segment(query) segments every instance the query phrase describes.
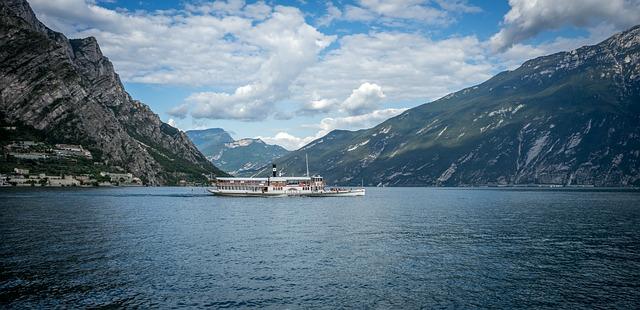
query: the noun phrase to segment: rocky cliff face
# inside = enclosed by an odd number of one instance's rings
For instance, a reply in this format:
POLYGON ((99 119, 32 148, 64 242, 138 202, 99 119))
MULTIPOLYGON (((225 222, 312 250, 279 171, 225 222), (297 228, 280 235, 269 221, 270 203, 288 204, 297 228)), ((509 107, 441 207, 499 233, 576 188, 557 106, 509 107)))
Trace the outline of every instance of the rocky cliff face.
POLYGON ((193 130, 185 132, 206 157, 218 167, 234 175, 241 176, 250 176, 254 174, 265 165, 269 165, 274 161, 290 152, 281 146, 266 144, 263 140, 247 138, 238 140, 234 140, 227 132, 219 128, 212 128, 203 130, 193 130))
POLYGON ((368 130, 354 131, 335 131, 282 158, 278 163, 282 171, 300 175, 304 170, 304 154, 308 153, 312 170, 322 174, 331 182, 342 184, 359 184, 361 180, 370 185, 431 185, 454 186, 475 185, 542 184, 612 186, 640 186, 640 25, 615 35, 600 44, 530 60, 514 71, 503 72, 481 84, 446 96, 436 101, 413 108, 368 130))
POLYGON ((0 103, 2 120, 7 123, 16 123, 29 126, 46 133, 52 140, 86 145, 104 162, 122 167, 151 184, 162 184, 171 183, 180 178, 202 178, 202 174, 224 174, 210 163, 190 141, 184 133, 164 123, 144 104, 131 98, 124 88, 110 61, 102 55, 95 38, 75 39, 69 40, 62 34, 52 31, 39 22, 25 0, 5 0, 0 3, 0 103))

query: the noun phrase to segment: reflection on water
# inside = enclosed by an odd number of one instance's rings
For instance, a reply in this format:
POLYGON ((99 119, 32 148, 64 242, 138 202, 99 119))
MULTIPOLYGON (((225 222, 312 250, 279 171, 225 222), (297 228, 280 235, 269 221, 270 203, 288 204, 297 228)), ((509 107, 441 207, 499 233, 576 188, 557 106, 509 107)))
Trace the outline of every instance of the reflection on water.
POLYGON ((303 307, 351 307, 408 308, 441 306, 458 307, 539 307, 559 308, 598 307, 637 308, 640 304, 640 203, 640 195, 637 191, 464 189, 400 188, 368 189, 366 197, 336 198, 222 198, 209 196, 201 188, 19 189, 0 189, 0 305, 16 307, 97 307, 101 306, 248 307, 298 308, 303 307))

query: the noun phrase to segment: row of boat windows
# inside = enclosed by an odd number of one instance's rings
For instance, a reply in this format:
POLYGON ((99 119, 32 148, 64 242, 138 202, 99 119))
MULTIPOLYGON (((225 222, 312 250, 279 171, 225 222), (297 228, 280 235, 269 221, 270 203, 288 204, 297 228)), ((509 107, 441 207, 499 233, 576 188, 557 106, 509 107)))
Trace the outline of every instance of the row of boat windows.
MULTIPOLYGON (((243 186, 222 186, 220 185, 216 187, 221 190, 235 190, 252 191, 256 192, 261 191, 264 189, 266 192, 267 188, 265 187, 243 186)), ((311 187, 307 186, 303 187, 302 186, 302 190, 311 190, 311 187)), ((283 190, 283 187, 273 187, 272 190, 283 190)))
POLYGON ((217 188, 223 190, 238 190, 253 191, 257 192, 258 191, 262 191, 263 189, 264 188, 266 191, 266 188, 263 187, 259 187, 239 186, 222 186, 218 185, 217 188))
MULTIPOLYGON (((234 183, 234 181, 228 182, 224 181, 226 182, 219 182, 217 183, 223 186, 231 185, 236 186, 263 186, 268 185, 264 182, 253 182, 246 181, 248 182, 241 181, 243 182, 234 183), (235 185, 238 184, 240 185, 235 185)), ((272 187, 273 186, 283 186, 287 185, 292 186, 310 186, 309 182, 302 182, 294 180, 289 180, 291 181, 283 182, 271 182, 272 187)))

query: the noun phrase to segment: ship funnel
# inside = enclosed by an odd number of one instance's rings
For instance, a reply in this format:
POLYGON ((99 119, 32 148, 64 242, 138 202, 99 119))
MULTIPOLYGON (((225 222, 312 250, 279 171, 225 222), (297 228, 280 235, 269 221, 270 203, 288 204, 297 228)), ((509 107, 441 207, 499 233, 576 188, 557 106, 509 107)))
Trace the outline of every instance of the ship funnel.
POLYGON ((272 164, 272 176, 275 177, 277 176, 277 171, 276 164, 272 164))

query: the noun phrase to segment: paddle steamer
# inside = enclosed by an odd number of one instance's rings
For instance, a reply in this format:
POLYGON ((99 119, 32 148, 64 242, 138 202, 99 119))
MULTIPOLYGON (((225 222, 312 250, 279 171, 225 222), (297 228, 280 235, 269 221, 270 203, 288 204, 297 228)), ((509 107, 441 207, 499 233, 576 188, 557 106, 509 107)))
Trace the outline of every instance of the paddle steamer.
POLYGON ((248 178, 236 177, 220 177, 215 179, 215 187, 207 190, 214 195, 225 196, 250 197, 277 197, 298 196, 321 197, 365 196, 365 188, 352 189, 342 188, 327 188, 323 178, 320 176, 309 176, 307 163, 307 176, 299 177, 294 177, 278 176, 276 165, 272 164, 272 177, 261 178, 247 177, 248 178))

